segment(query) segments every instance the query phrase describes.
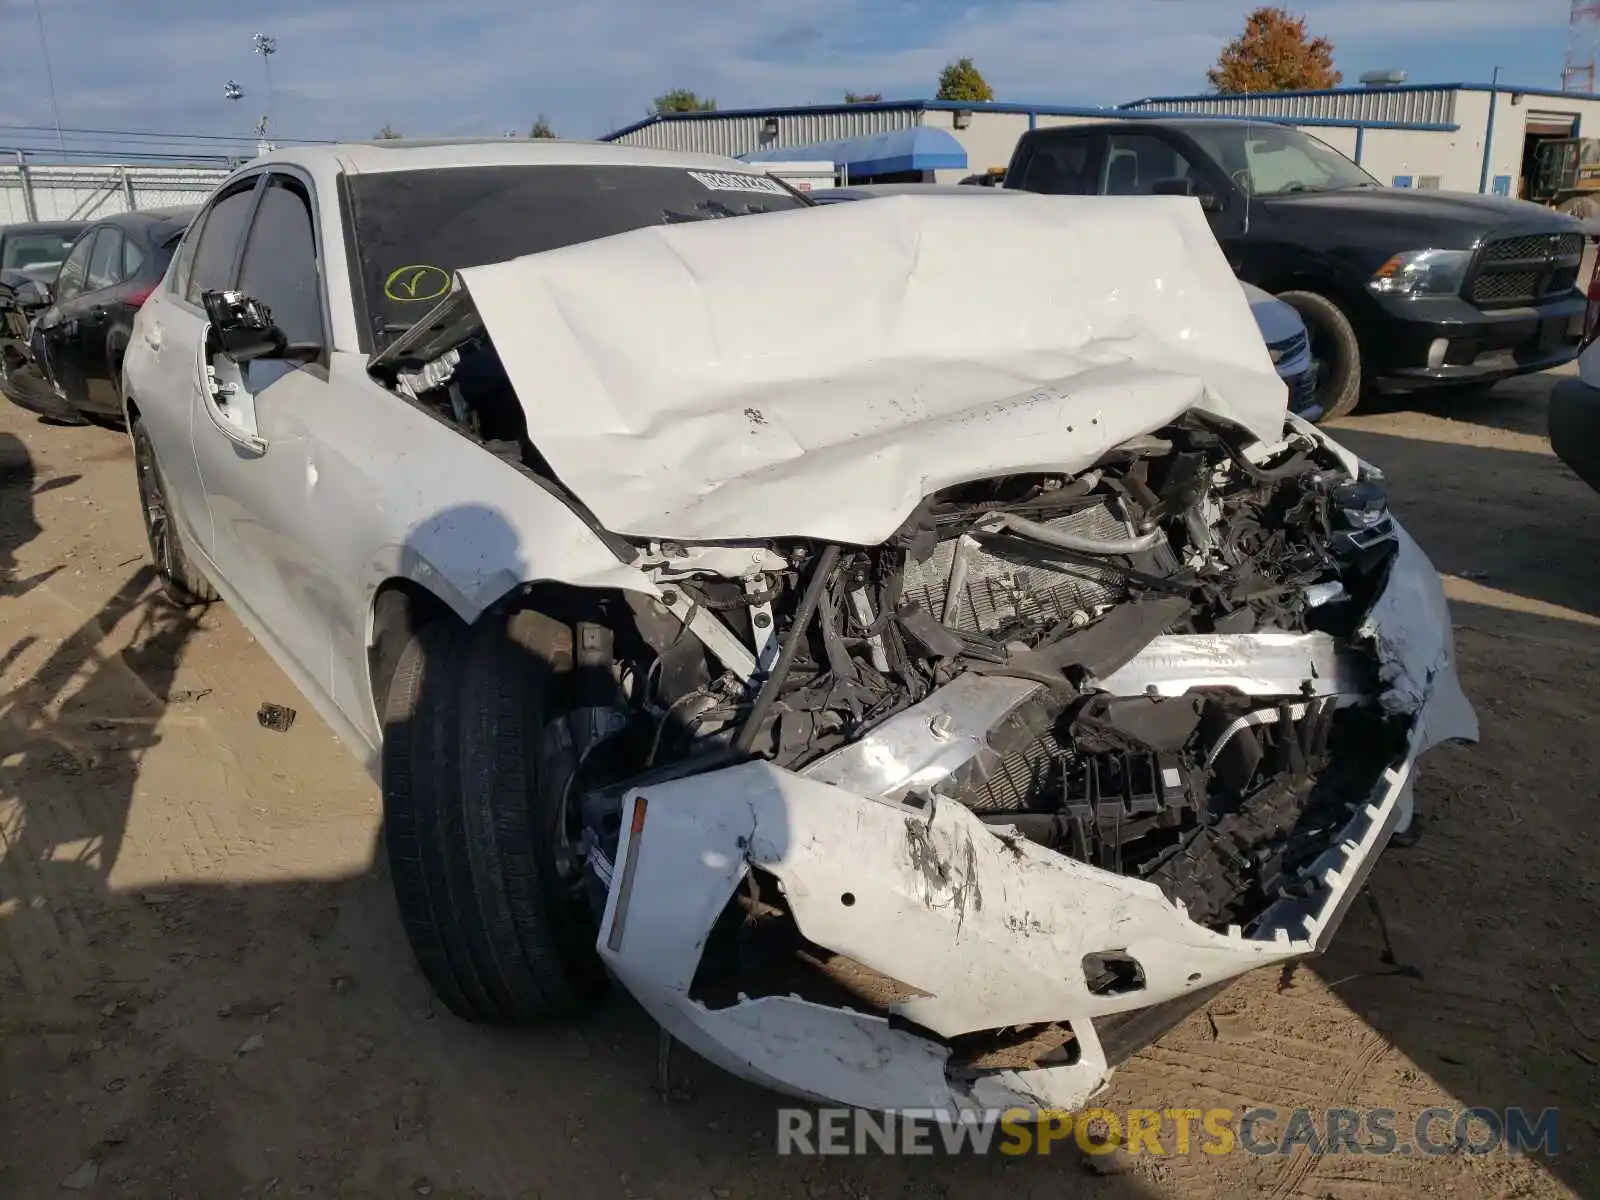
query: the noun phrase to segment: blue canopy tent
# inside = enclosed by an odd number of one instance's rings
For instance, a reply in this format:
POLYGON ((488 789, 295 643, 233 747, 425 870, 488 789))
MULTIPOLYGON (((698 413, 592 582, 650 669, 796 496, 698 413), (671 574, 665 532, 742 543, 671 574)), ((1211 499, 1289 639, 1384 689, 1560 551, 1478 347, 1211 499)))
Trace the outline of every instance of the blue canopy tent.
POLYGON ((847 179, 859 181, 866 177, 926 172, 943 169, 966 170, 968 163, 966 151, 953 135, 942 129, 916 126, 870 136, 755 151, 739 156, 749 163, 828 161, 847 172, 847 179))

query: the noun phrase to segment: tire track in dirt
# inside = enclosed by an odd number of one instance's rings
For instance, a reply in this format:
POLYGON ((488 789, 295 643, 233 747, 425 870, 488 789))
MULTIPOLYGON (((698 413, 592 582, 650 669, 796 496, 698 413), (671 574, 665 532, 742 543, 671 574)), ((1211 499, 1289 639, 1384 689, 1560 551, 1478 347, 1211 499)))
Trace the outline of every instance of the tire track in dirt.
MULTIPOLYGON (((1337 1080, 1323 1095, 1339 1104, 1353 1104, 1359 1087, 1366 1076, 1390 1051, 1389 1042, 1380 1034, 1370 1029, 1362 1032, 1340 1071, 1337 1080)), ((1317 1151, 1293 1153, 1288 1160, 1270 1194, 1272 1200, 1283 1200, 1299 1190, 1301 1186, 1316 1170, 1325 1155, 1320 1147, 1317 1151)))

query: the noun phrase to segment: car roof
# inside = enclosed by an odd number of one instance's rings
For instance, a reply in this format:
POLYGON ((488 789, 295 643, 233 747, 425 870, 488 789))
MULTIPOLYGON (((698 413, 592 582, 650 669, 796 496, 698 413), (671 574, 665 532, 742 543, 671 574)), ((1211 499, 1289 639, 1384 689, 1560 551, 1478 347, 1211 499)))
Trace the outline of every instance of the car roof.
POLYGON ((173 233, 178 233, 185 229, 199 210, 199 206, 170 206, 109 214, 93 223, 96 228, 109 226, 144 235, 158 242, 173 233))
POLYGON ((284 147, 250 161, 248 168, 278 163, 360 174, 473 167, 519 165, 635 165, 760 173, 760 167, 722 156, 661 150, 612 143, 505 137, 464 139, 402 139, 284 147))
POLYGON ((71 221, 27 222, 13 223, 0 228, 0 235, 13 232, 28 233, 75 233, 87 227, 92 222, 73 220, 71 221))

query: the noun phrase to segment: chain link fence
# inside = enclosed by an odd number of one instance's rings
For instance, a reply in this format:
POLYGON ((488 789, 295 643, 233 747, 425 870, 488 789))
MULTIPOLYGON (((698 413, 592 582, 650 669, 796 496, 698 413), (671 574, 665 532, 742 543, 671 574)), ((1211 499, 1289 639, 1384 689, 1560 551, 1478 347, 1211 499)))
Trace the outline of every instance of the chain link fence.
POLYGON ((44 165, 0 164, 0 225, 34 221, 69 220, 94 220, 129 210, 199 205, 229 172, 223 167, 88 165, 44 165))

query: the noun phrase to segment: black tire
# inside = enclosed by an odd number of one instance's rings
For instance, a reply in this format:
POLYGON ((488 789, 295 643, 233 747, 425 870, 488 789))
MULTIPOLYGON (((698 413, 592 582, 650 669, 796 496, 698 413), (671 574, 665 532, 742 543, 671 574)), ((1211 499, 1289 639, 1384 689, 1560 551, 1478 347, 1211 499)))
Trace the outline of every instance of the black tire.
POLYGON ((1278 298, 1296 309, 1306 324, 1311 343, 1312 355, 1320 367, 1315 401, 1323 410, 1319 421, 1333 420, 1353 412, 1360 402, 1363 383, 1360 347, 1352 325, 1338 304, 1318 293, 1293 290, 1277 294, 1278 298))
POLYGON ((131 430, 141 511, 152 561, 158 573, 163 592, 172 603, 181 607, 191 607, 214 602, 219 597, 208 581, 192 565, 179 530, 171 518, 166 488, 153 445, 141 421, 134 420, 131 430))
POLYGON ((466 627, 449 618, 435 621, 413 636, 400 657, 386 699, 382 772, 386 851, 401 919, 419 965, 439 999, 455 1014, 474 1023, 517 1023, 581 1011, 605 988, 605 972, 594 949, 595 927, 585 897, 560 868, 570 756, 551 749, 543 728, 553 712, 554 661, 571 641, 565 625, 525 612, 514 619, 466 627))

